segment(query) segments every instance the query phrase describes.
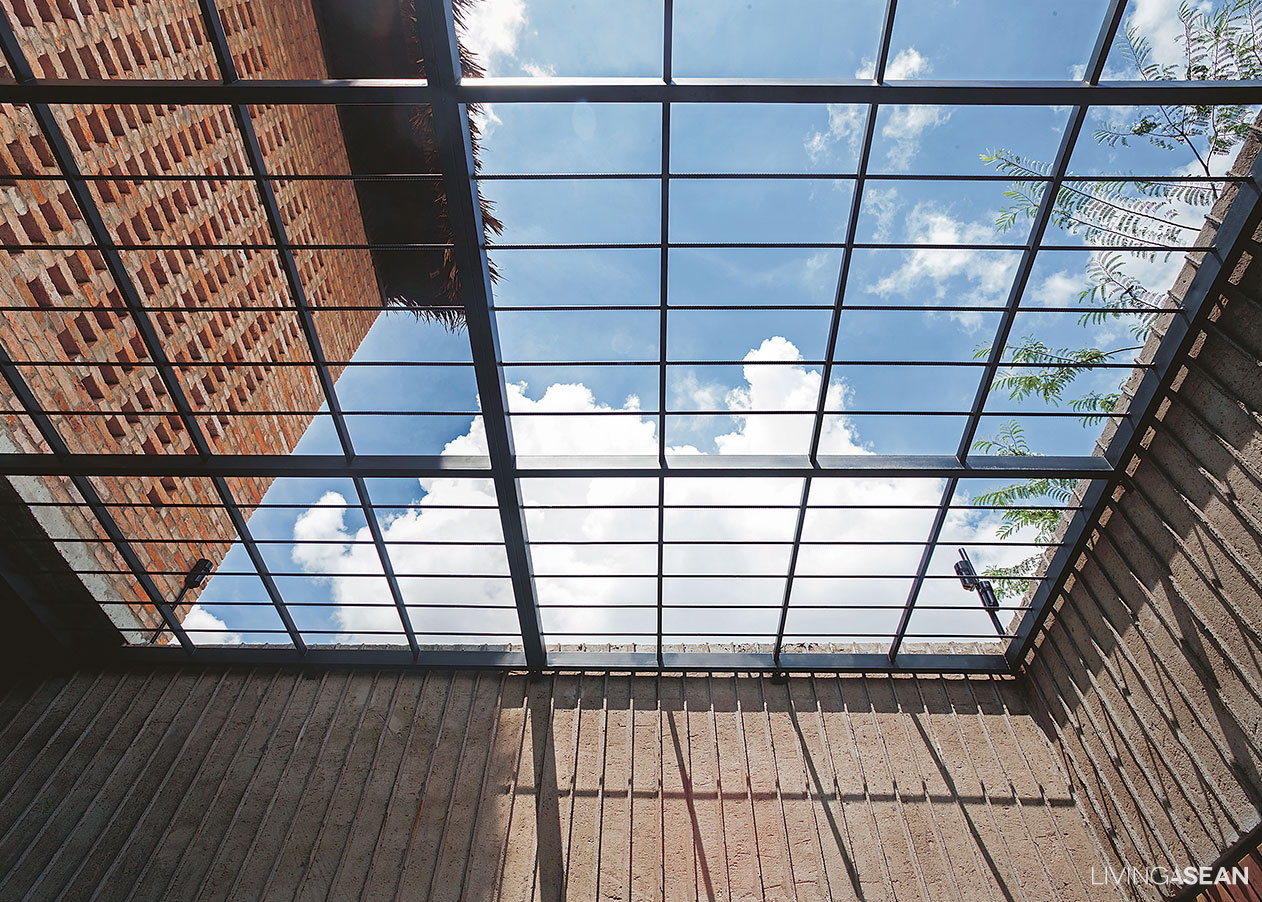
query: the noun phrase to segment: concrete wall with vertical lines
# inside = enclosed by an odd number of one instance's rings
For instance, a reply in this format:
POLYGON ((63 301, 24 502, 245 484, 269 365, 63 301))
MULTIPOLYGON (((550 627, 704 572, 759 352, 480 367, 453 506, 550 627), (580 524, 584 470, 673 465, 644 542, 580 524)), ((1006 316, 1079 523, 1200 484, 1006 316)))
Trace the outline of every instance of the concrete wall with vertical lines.
POLYGON ((1055 753, 1029 710, 1018 682, 994 679, 796 676, 782 682, 756 677, 461 673, 212 669, 89 671, 4 684, 0 705, 0 898, 79 899, 759 899, 1077 900, 1103 897, 1088 877, 1098 855, 1055 753))
MULTIPOLYGON (((1112 497, 1028 669, 1032 697, 1050 713, 1049 732, 1056 738, 1083 807, 1111 864, 1141 868, 1207 865, 1262 821, 1262 265, 1254 259, 1262 243, 1261 231, 1239 260, 1227 261, 1233 287, 1217 300, 1211 319, 1188 359, 1119 491, 1112 497)), ((1246 171, 1258 149, 1256 134, 1240 157, 1236 171, 1246 171)), ((1215 209, 1208 231, 1232 199, 1229 194, 1215 209)), ((1175 290, 1185 287, 1196 267, 1190 262, 1175 290)), ((1139 895, 1158 899, 1157 889, 1142 888, 1139 895)))

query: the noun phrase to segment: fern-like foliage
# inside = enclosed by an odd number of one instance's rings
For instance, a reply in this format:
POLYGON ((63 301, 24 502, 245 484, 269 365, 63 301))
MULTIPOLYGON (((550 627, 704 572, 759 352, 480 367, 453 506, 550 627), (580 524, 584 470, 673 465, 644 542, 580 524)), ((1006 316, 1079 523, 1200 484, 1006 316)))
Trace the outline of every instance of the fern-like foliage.
MULTIPOLYGON (((1262 76, 1262 55, 1258 41, 1262 32, 1262 4, 1257 0, 1233 0, 1207 11, 1185 0, 1178 11, 1183 32, 1179 39, 1187 58, 1184 66, 1160 65, 1153 60, 1151 42, 1128 23, 1118 41, 1118 47, 1132 63, 1143 80, 1246 80, 1262 76)), ((1212 175, 1214 157, 1229 155, 1243 139, 1254 118, 1250 108, 1238 105, 1165 105, 1139 111, 1135 117, 1107 124, 1095 132, 1096 140, 1111 147, 1125 146, 1136 137, 1164 149, 1188 149, 1205 175, 1212 175)))
MULTIPOLYGON (((1065 396, 1079 376, 1138 348, 1134 346, 1110 349, 1053 347, 1028 334, 1009 343, 1004 362, 1019 365, 999 370, 992 386, 1018 401, 1035 396, 1052 405, 1066 405, 1080 414, 1083 425, 1101 422, 1110 415, 1120 400, 1120 393, 1092 391, 1071 399, 1065 396)), ((1047 504, 1064 505, 1072 496, 1075 479, 1034 478, 1013 483, 978 496, 975 503, 1004 508, 996 534, 1003 541, 1025 528, 1034 528, 1036 542, 1051 542, 1061 519, 1061 511, 1047 504)), ((1039 553, 1008 567, 988 567, 984 574, 994 581, 999 598, 1018 598, 1023 594, 1044 558, 1039 553)), ((1035 455, 1018 421, 1008 421, 996 434, 975 439, 974 449, 987 454, 1022 456, 1035 455)), ((976 347, 974 357, 980 359, 990 354, 990 345, 976 347)))
MULTIPOLYGON (((1052 347, 1028 334, 1008 342, 1003 363, 1020 365, 999 370, 992 386, 1015 400, 1034 398, 1078 412, 1084 425, 1108 419, 1121 399, 1120 391, 1072 391, 1076 381, 1101 363, 1117 361, 1142 346, 1174 305, 1170 296, 1126 270, 1128 264, 1168 257, 1170 252, 1150 248, 1187 246, 1200 230, 1199 222, 1186 221, 1189 211, 1209 207, 1219 196, 1215 184, 1117 178, 1109 181, 1069 177, 1060 184, 1051 213, 1052 224, 1098 248, 1086 266, 1087 286, 1078 296, 1085 309, 1078 324, 1097 328, 1126 315, 1138 345, 1111 349, 1052 347)), ((1262 78, 1262 0, 1220 0, 1211 10, 1184 0, 1179 10, 1184 65, 1157 64, 1151 42, 1129 23, 1117 40, 1117 48, 1144 80, 1237 80, 1262 78)), ((1183 155, 1196 172, 1210 178, 1243 141, 1256 111, 1245 106, 1168 105, 1136 110, 1095 130, 1095 140, 1108 147, 1125 148, 1138 141, 1183 155)), ((1003 540, 1024 529, 1034 529, 1038 541, 1052 541, 1061 521, 1061 512, 1047 506, 1072 498, 1073 480, 1028 479, 977 496, 975 502, 1004 508, 997 534, 1003 540)), ((995 229, 1002 234, 1034 218, 1050 181, 1051 165, 999 147, 980 155, 983 162, 1012 179, 1005 193, 1008 203, 996 214, 995 229)), ((1040 570, 1044 557, 1039 553, 1008 567, 986 569, 1001 598, 1020 597, 1040 570)), ((992 435, 977 439, 973 447, 981 452, 1021 456, 1033 453, 1018 423, 1011 422, 992 435)), ((978 359, 990 355, 989 345, 976 350, 978 359)))
MULTIPOLYGON (((1206 205, 1212 200, 1212 188, 1208 185, 1143 181, 1076 181, 1070 178, 1061 184, 1052 213, 1052 224, 1069 232, 1082 234, 1087 243, 1120 248, 1153 245, 1178 245, 1199 231, 1199 227, 1178 220, 1178 205, 1206 205)), ((999 148, 981 155, 982 161, 1014 181, 1004 193, 1011 202, 997 213, 995 225, 1001 234, 1036 215, 1051 171, 1048 164, 999 148)))
POLYGON ((1087 265, 1086 274, 1090 285, 1079 294, 1079 301, 1091 308, 1078 319, 1082 326, 1099 326, 1111 319, 1120 318, 1124 313, 1131 317, 1131 333, 1141 341, 1145 341, 1157 326, 1162 312, 1174 308, 1174 303, 1168 294, 1160 294, 1144 286, 1140 280, 1125 271, 1126 258, 1118 253, 1094 253, 1087 265))
MULTIPOLYGON (((1034 528, 1036 541, 1047 542, 1053 539, 1061 519, 1061 511, 1048 505, 1066 505, 1072 497, 1075 481, 1071 479, 1037 478, 1014 483, 976 496, 973 500, 974 504, 1003 508, 996 534, 999 539, 1006 540, 1021 530, 1034 528)), ((1000 600, 1018 598, 1024 594, 1030 577, 1035 576, 1042 559, 1042 554, 1035 554, 1011 566, 986 568, 983 574, 994 582, 1000 600)), ((995 435, 978 438, 974 446, 985 453, 1013 456, 1028 456, 1034 454, 1019 423, 1009 420, 995 435)))
MULTIPOLYGON (((1084 414, 1083 423, 1096 422, 1111 413, 1121 395, 1113 393, 1090 392, 1077 398, 1065 398, 1066 392, 1080 376, 1105 363, 1112 362, 1126 353, 1138 350, 1139 346, 1120 347, 1107 350, 1093 347, 1079 348, 1051 347, 1034 336, 1024 335, 1010 342, 1005 354, 1005 362, 1014 365, 997 373, 992 388, 1007 392, 1010 399, 1020 401, 1034 396, 1052 405, 1067 405, 1084 414)), ((990 351, 990 345, 981 345, 975 349, 974 355, 977 360, 986 357, 990 351)), ((982 439, 974 446, 983 449, 982 439)))

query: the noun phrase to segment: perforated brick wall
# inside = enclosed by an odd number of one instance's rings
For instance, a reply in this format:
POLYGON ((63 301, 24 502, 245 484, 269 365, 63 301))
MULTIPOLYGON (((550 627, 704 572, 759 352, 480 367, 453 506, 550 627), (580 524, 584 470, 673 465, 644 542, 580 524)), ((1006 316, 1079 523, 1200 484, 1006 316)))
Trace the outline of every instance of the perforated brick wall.
MULTIPOLYGON (((292 449, 323 402, 276 251, 204 247, 271 244, 272 237, 230 109, 225 107, 63 106, 54 109, 83 175, 113 177, 90 185, 116 245, 172 244, 202 247, 121 250, 122 258, 177 369, 183 391, 212 449, 227 453, 284 453, 292 449)), ((28 382, 72 451, 160 454, 186 454, 193 448, 99 252, 57 248, 93 240, 28 108, 0 107, 0 167, 5 175, 48 175, 48 179, 4 179, 0 241, 37 248, 8 253, 0 278, 0 343, 23 367, 28 382)), ((196 2, 1 0, 38 76, 65 78, 220 78, 196 2)), ((178 591, 179 577, 200 556, 219 562, 234 536, 226 515, 203 506, 219 500, 208 480, 97 479, 97 487, 106 502, 128 504, 114 515, 148 569, 172 572, 156 581, 169 599, 178 591)), ((307 0, 276 0, 268 3, 223 3, 220 10, 241 78, 325 77, 324 60, 314 18, 307 0)), ((364 311, 316 313, 316 323, 325 356, 332 361, 348 361, 373 322, 380 300, 370 254, 364 250, 301 250, 294 253, 310 305, 364 306, 364 311)), ((334 108, 268 106, 250 110, 270 174, 348 174, 350 170, 334 108)), ((366 241, 351 182, 273 181, 288 239, 294 244, 366 241)), ((92 540, 67 554, 80 569, 126 569, 88 512, 81 509, 45 517, 53 538, 92 540)), ((45 450, 37 433, 6 391, 5 444, 24 450, 45 450)), ((130 575, 104 575, 111 590, 148 626, 158 622, 130 575)), ((269 479, 233 479, 234 498, 248 512, 264 496, 269 479)), ((67 482, 45 480, 55 500, 79 501, 67 482)))

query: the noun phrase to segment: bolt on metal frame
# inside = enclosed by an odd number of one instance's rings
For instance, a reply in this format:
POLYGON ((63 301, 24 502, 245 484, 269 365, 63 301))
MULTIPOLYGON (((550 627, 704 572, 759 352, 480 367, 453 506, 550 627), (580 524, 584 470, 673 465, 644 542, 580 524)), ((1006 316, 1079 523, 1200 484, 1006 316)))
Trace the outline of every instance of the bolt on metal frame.
MULTIPOLYGON (((17 81, 0 85, 0 103, 29 104, 49 145, 65 180, 103 257, 148 355, 197 454, 168 456, 71 453, 11 357, 0 348, 0 370, 52 454, 0 454, 0 475, 68 475, 181 647, 123 648, 123 657, 191 656, 203 660, 350 661, 468 667, 1006 672, 1021 666, 1112 485, 1116 485, 1176 367, 1226 276, 1223 265, 1248 239, 1262 214, 1259 167, 1239 181, 1241 199, 1219 231, 1185 299, 1155 360, 1143 367, 1143 380, 1129 411, 1108 416, 1119 424, 1103 457, 1001 457, 970 454, 986 405, 1038 251, 1085 248, 1041 243, 1062 185, 1112 177, 1070 176, 1068 164, 1091 105, 1254 103, 1262 93, 1259 82, 1101 82, 1104 64, 1125 12, 1127 0, 1111 0, 1082 82, 891 83, 885 79, 897 0, 886 0, 873 79, 819 83, 772 79, 677 79, 672 76, 673 1, 663 0, 662 78, 463 79, 451 0, 418 0, 415 18, 427 79, 240 80, 214 0, 198 0, 222 81, 36 80, 8 18, 0 14, 0 44, 17 81), (113 243, 88 185, 116 177, 82 175, 49 105, 55 103, 228 104, 250 167, 249 174, 204 179, 252 181, 260 198, 273 243, 214 245, 279 253, 291 304, 276 309, 296 313, 341 450, 341 455, 233 455, 212 452, 175 374, 149 313, 118 252, 169 247, 113 243), (563 175, 567 179, 659 179, 661 227, 658 243, 503 244, 496 249, 645 248, 659 253, 658 355, 645 361, 505 361, 499 350, 496 310, 629 309, 617 306, 495 307, 479 200, 479 181, 555 178, 547 174, 475 172, 467 106, 472 103, 546 103, 582 101, 661 104, 661 172, 563 175), (937 246, 856 242, 864 186, 868 180, 1011 181, 1005 176, 880 175, 867 173, 878 108, 888 104, 1071 106, 1072 111, 1049 175, 1025 244, 941 245, 1021 252, 1010 290, 1000 320, 985 361, 835 361, 841 311, 916 309, 891 305, 843 305, 854 249, 926 249, 937 246), (764 309, 754 305, 671 306, 667 295, 671 248, 839 248, 842 260, 832 307, 831 322, 824 360, 796 362, 823 369, 815 410, 756 412, 813 416, 808 454, 738 458, 667 459, 667 416, 707 412, 671 409, 666 400, 668 367, 688 364, 667 357, 667 314, 676 309, 764 309), (485 457, 356 454, 346 418, 392 411, 343 411, 330 369, 373 363, 327 360, 299 275, 294 250, 394 248, 453 251, 461 275, 460 296, 489 448, 485 457), (681 477, 797 478, 803 482, 795 518, 792 541, 777 543, 791 547, 787 573, 746 576, 784 580, 780 602, 748 606, 780 611, 770 652, 710 654, 668 652, 665 638, 705 635, 663 631, 664 591, 666 546, 689 542, 665 539, 666 480, 681 477), (526 505, 522 479, 653 478, 657 519, 656 540, 591 543, 656 545, 656 602, 629 606, 656 610, 656 632, 617 631, 616 636, 653 636, 654 652, 566 652, 547 649, 539 612, 564 605, 540 605, 530 546, 573 543, 530 541, 526 521, 526 505), (1002 654, 901 652, 914 611, 968 607, 916 604, 927 573, 961 477, 1074 478, 1091 480, 1081 503, 1065 507, 1071 521, 1044 578, 1028 601, 1004 608, 1023 612, 1002 654), (874 476, 943 479, 944 486, 912 585, 894 633, 812 632, 811 637, 880 635, 892 639, 887 653, 784 653, 789 609, 897 609, 879 604, 790 605, 800 548, 822 543, 802 538, 813 483, 819 479, 874 476), (255 540, 225 480, 244 475, 350 477, 374 547, 384 575, 409 650, 307 648, 259 548, 276 540, 255 540), (493 483, 519 628, 521 652, 421 649, 417 636, 447 636, 446 630, 414 630, 408 610, 460 605, 404 599, 379 521, 366 478, 422 477, 487 478, 493 483), (197 648, 133 551, 89 477, 180 476, 209 478, 284 627, 294 648, 197 648), (672 103, 863 103, 866 112, 857 168, 852 174, 675 173, 670 163, 672 103), (657 457, 523 458, 515 453, 507 398, 505 367, 657 366, 659 398, 655 410, 638 412, 657 419, 657 457), (253 127, 249 104, 382 103, 427 104, 432 110, 441 173, 356 176, 270 173, 253 127), (838 243, 750 242, 670 242, 670 180, 704 178, 834 178, 854 182, 844 242, 838 243), (449 244, 301 244, 289 242, 275 194, 276 180, 317 179, 442 179, 452 231, 449 244), (983 371, 969 411, 829 411, 826 398, 835 365, 976 366, 983 371), (955 455, 820 455, 825 415, 962 416, 966 421, 955 455)), ((1190 250, 1136 242, 1129 250, 1190 250)), ((749 361, 691 361, 712 367, 749 361)), ((461 410, 398 413, 461 415, 461 410)), ((613 578, 655 578, 638 572, 613 578)))

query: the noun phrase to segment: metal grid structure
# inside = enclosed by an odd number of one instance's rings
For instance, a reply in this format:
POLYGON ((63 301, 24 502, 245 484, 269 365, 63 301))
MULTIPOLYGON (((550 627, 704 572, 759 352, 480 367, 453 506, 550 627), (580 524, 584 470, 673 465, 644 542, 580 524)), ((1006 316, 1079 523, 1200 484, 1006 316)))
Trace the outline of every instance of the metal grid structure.
MULTIPOLYGON (((1101 82, 1105 62, 1125 12, 1125 0, 1111 1, 1081 81, 1035 83, 889 82, 885 78, 897 0, 887 0, 873 79, 824 83, 681 79, 672 77, 672 1, 665 0, 661 78, 541 79, 461 78, 451 0, 417 2, 417 29, 429 80, 248 81, 239 78, 214 0, 201 0, 202 14, 223 81, 45 80, 36 78, 10 21, 0 22, 0 43, 15 81, 0 84, 0 103, 29 105, 80 210, 124 303, 166 392, 174 415, 193 439, 194 455, 72 453, 55 422, 64 411, 47 409, 23 379, 24 362, 0 348, 0 371, 50 451, 0 455, 0 471, 9 476, 68 476, 180 647, 145 642, 121 650, 126 655, 197 660, 367 662, 476 667, 1003 672, 1019 667, 1104 498, 1119 481, 1155 408, 1232 258, 1258 221, 1259 171, 1241 180, 1241 197, 1220 229, 1170 326, 1127 411, 1111 416, 1117 427, 1103 456, 989 456, 972 453, 995 378, 1014 364, 1003 355, 1039 251, 1082 248, 1044 242, 1088 109, 1097 105, 1256 103, 1262 84, 1242 82, 1101 82), (547 175, 479 175, 475 168, 468 106, 484 104, 611 102, 661 106, 661 170, 615 176, 660 183, 660 239, 645 243, 498 245, 506 249, 643 249, 660 253, 658 360, 617 362, 657 370, 658 404, 638 414, 656 421, 657 457, 526 457, 516 454, 510 415, 504 370, 539 362, 506 360, 502 355, 478 189, 481 180, 546 179, 547 175), (82 174, 50 105, 76 102, 229 105, 251 170, 241 177, 256 186, 271 242, 217 247, 278 252, 290 296, 275 309, 297 316, 324 402, 320 409, 288 413, 330 418, 341 454, 240 455, 213 452, 200 423, 207 412, 190 404, 152 315, 120 255, 132 250, 179 246, 118 244, 97 208, 91 182, 107 177, 82 174), (958 245, 868 243, 856 240, 865 188, 879 180, 944 181, 952 176, 869 173, 878 109, 889 104, 1068 106, 1071 110, 1025 243, 970 245, 969 250, 1005 249, 1020 256, 1003 306, 961 308, 998 314, 989 353, 975 361, 837 360, 842 311, 905 309, 846 304, 847 279, 856 249, 956 249, 958 245), (839 249, 840 266, 824 358, 798 362, 823 371, 815 409, 768 412, 812 416, 814 424, 807 454, 764 457, 668 454, 667 417, 726 413, 731 411, 674 410, 667 403, 668 365, 745 365, 737 360, 676 361, 667 354, 671 249, 723 246, 839 249), (389 411, 344 411, 332 374, 358 364, 327 358, 314 315, 344 308, 311 306, 295 256, 307 250, 368 249, 451 250, 460 274, 460 298, 481 409, 412 412, 482 417, 488 451, 485 456, 357 454, 348 417, 389 411), (844 242, 680 243, 669 236, 672 184, 714 175, 672 172, 670 133, 675 103, 861 103, 866 111, 856 171, 825 175, 853 186, 844 242), (441 174, 374 175, 375 179, 442 179, 452 230, 451 244, 302 244, 289 240, 250 104, 426 104, 432 111, 441 174), (795 520, 782 593, 760 605, 779 614, 776 632, 748 637, 758 649, 720 654, 685 650, 664 624, 666 557, 673 543, 665 528, 671 479, 793 479, 801 485, 795 520), (528 538, 524 480, 651 479, 657 502, 622 507, 656 511, 656 542, 625 541, 656 546, 655 602, 656 635, 617 630, 619 641, 645 643, 651 651, 581 651, 547 647, 532 550, 550 543, 528 538), (908 651, 903 648, 925 582, 945 577, 928 572, 962 479, 1091 479, 1082 503, 1063 506, 1070 523, 1037 590, 1003 609, 1020 615, 1000 646, 908 651), (834 479, 879 478, 940 480, 942 488, 927 536, 898 540, 922 552, 911 585, 893 632, 849 637, 887 642, 883 651, 802 648, 829 636, 795 634, 788 626, 800 552, 816 542, 805 535, 813 488, 834 479), (269 539, 256 539, 230 483, 245 476, 350 478, 369 533, 408 648, 310 647, 288 606, 265 552, 269 539), (428 607, 406 598, 381 525, 369 481, 386 478, 489 479, 493 488, 518 632, 489 649, 432 647, 444 634, 417 628, 413 616, 428 607), (210 480, 291 646, 207 647, 194 642, 119 528, 93 479, 163 477, 210 480), (833 372, 842 365, 959 366, 979 377, 969 410, 844 410, 845 416, 957 416, 964 423, 954 455, 830 455, 820 450, 833 372)), ((822 606, 839 616, 868 607, 860 596, 822 606)), ((613 304, 514 309, 618 310, 613 304)), ((287 179, 356 178, 326 174, 281 174, 287 179)), ((724 179, 808 176, 725 173, 724 179)), ((1133 250, 1192 250, 1132 242, 1133 250)), ((755 310, 755 305, 714 305, 713 310, 755 310)), ((1022 416, 1081 416, 1064 411, 1022 416)), ((978 608, 963 595, 959 610, 978 608)), ((1099 365, 1129 371, 1131 363, 1099 365)), ((681 641, 706 641, 703 631, 681 641)))

